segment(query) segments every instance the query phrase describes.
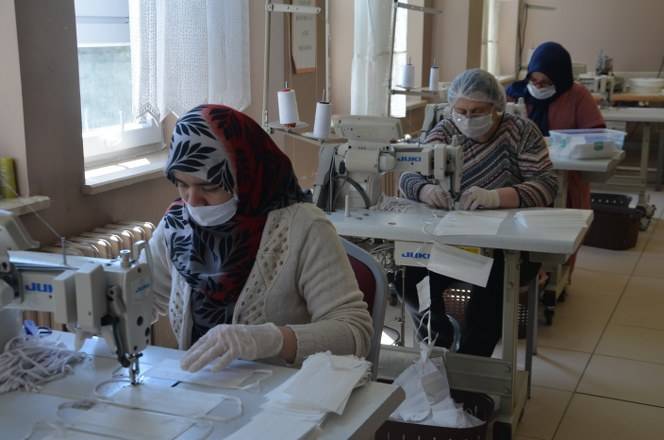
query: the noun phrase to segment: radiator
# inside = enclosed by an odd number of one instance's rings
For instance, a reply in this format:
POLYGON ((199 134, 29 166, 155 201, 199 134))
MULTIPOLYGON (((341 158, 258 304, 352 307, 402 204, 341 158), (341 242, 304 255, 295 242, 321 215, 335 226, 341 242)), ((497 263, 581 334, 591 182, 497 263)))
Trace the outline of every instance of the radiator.
MULTIPOLYGON (((139 221, 125 221, 116 223, 109 224, 67 239, 66 250, 66 254, 71 255, 111 259, 118 257, 122 249, 130 250, 132 254, 132 258, 137 258, 138 256, 135 251, 134 246, 136 242, 150 239, 155 228, 153 224, 149 222, 139 221)), ((60 242, 50 246, 44 247, 39 251, 55 253, 61 253, 63 252, 60 242)))

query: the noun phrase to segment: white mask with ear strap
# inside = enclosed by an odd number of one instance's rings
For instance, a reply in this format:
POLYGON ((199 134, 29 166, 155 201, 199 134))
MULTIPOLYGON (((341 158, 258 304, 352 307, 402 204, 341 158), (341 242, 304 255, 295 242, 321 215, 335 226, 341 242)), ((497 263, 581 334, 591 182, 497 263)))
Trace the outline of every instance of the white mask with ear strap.
POLYGON ((470 118, 466 116, 453 111, 452 115, 453 117, 453 121, 462 134, 467 137, 473 139, 477 139, 483 136, 491 129, 493 122, 493 115, 490 113, 486 115, 474 117, 470 118))
POLYGON ((530 82, 527 85, 527 89, 531 96, 532 96, 536 99, 540 100, 544 100, 549 98, 556 94, 556 90, 555 85, 545 86, 547 87, 538 88, 530 82))
POLYGON ((199 206, 194 206, 186 204, 187 211, 192 220, 197 224, 204 227, 216 226, 221 225, 233 218, 237 211, 238 201, 234 196, 226 202, 217 205, 199 206))

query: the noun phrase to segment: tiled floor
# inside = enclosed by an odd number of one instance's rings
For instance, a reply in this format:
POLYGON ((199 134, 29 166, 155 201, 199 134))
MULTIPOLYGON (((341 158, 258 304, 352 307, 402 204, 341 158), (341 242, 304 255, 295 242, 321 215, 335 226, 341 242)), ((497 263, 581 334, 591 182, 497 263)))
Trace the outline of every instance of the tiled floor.
MULTIPOLYGON (((640 233, 638 244, 634 249, 619 252, 587 247, 582 248, 566 302, 557 304, 552 327, 539 326, 539 353, 534 359, 533 392, 517 432, 516 440, 540 440, 633 439, 664 440, 664 220, 655 220, 647 232, 640 233)), ((657 205, 656 218, 661 219, 664 214, 664 192, 651 192, 651 202, 657 205)), ((389 307, 388 321, 398 316, 398 309, 389 307)), ((412 324, 407 322, 407 344, 412 338, 412 324)), ((523 361, 523 346, 521 342, 519 354, 521 365, 523 361)), ((393 321, 387 325, 397 326, 399 322, 393 321)))
MULTIPOLYGON (((658 220, 645 232, 641 233, 635 249, 619 252, 585 247, 581 250, 567 300, 558 304, 552 327, 539 327, 540 352, 534 364, 533 395, 527 406, 517 434, 517 439, 565 440, 608 439, 664 439, 664 220, 658 220), (576 376, 579 380, 571 385, 576 376)), ((651 193, 651 201, 659 206, 655 216, 660 219, 664 210, 664 193, 651 193)))

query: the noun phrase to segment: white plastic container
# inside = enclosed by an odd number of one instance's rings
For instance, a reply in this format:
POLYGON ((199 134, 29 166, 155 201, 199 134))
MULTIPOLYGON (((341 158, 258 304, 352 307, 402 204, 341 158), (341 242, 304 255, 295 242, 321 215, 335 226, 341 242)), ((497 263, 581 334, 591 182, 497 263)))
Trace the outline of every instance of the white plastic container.
POLYGON ((664 78, 631 78, 627 80, 629 91, 634 94, 656 95, 662 93, 662 89, 664 89, 664 78))
POLYGON ((626 133, 622 131, 601 128, 599 129, 581 129, 559 130, 550 130, 550 145, 551 155, 573 159, 591 159, 608 158, 614 156, 617 151, 622 150, 626 133))

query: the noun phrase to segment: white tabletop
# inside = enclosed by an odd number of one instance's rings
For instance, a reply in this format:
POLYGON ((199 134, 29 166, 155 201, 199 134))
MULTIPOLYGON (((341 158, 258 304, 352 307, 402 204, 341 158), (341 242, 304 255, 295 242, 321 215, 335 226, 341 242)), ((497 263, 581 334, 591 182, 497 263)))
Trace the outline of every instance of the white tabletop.
POLYGON ((615 169, 625 157, 625 152, 621 150, 612 157, 611 158, 595 159, 583 160, 566 158, 553 155, 550 155, 554 170, 567 171, 574 171, 600 173, 608 173, 614 171, 615 169))
POLYGON ((643 122, 664 122, 664 108, 642 107, 609 107, 600 109, 603 117, 607 121, 643 122))
MULTIPOLYGON (((446 244, 471 246, 475 247, 557 254, 571 254, 578 248, 593 218, 592 210, 555 210, 559 211, 578 211, 581 215, 585 226, 574 229, 538 230, 530 229, 515 221, 514 216, 517 212, 529 210, 506 210, 508 215, 495 235, 471 235, 436 237, 429 233, 446 213, 442 211, 432 211, 424 213, 398 213, 353 209, 350 217, 345 217, 343 210, 327 214, 340 236, 374 238, 396 241, 406 241, 432 243, 434 240, 446 244)), ((552 212, 553 208, 543 208, 552 212)))
MULTIPOLYGON (((117 361, 103 353, 93 356, 89 356, 83 363, 75 366, 73 374, 46 384, 39 393, 12 392, 0 396, 0 425, 2 429, 2 438, 24 438, 30 431, 36 421, 54 421, 58 404, 67 401, 93 398, 94 387, 101 382, 110 378, 119 365, 117 361)), ((324 421, 320 438, 334 439, 343 438, 370 438, 405 397, 400 387, 381 383, 371 382, 364 386, 354 390, 344 412, 343 416, 331 415, 324 421)), ((260 405, 266 401, 264 395, 282 383, 298 370, 265 364, 236 361, 240 363, 255 365, 259 368, 272 370, 273 374, 261 382, 260 391, 252 390, 247 391, 226 389, 214 389, 222 394, 237 396, 243 401, 243 411, 242 416, 227 422, 217 422, 210 438, 222 438, 244 426, 259 410, 260 405)), ((149 346, 146 350, 142 359, 145 369, 165 359, 180 359, 185 352, 166 348, 149 346)), ((98 339, 91 343, 87 343, 83 350, 90 353, 105 351, 105 343, 98 339)), ((69 345, 74 342, 71 334, 56 332, 61 341, 69 345)), ((196 385, 181 384, 177 386, 199 390, 206 388, 196 385)))

